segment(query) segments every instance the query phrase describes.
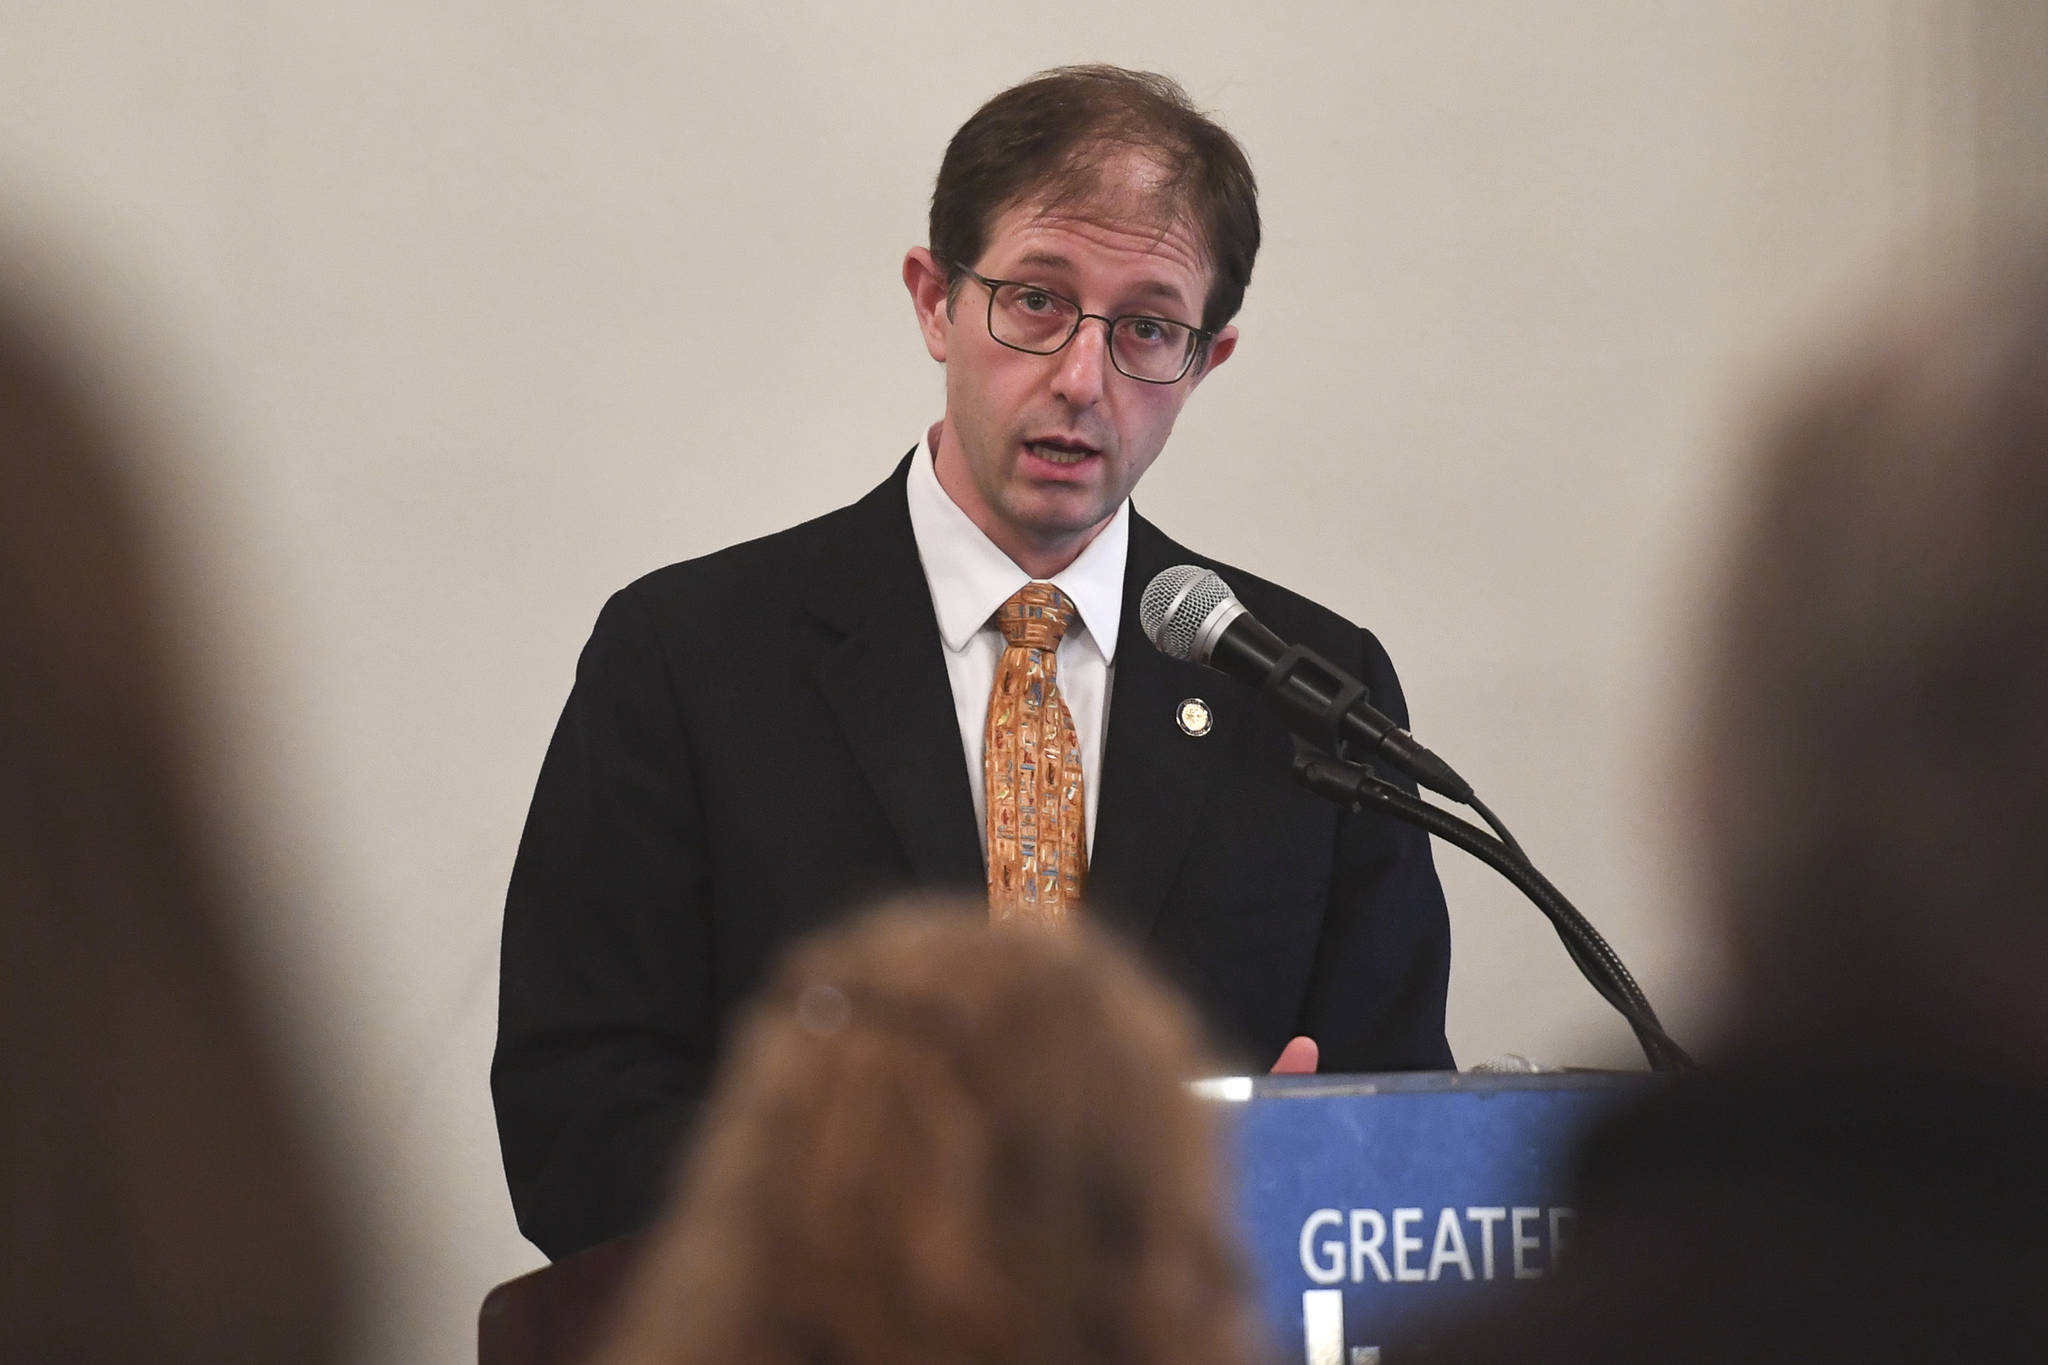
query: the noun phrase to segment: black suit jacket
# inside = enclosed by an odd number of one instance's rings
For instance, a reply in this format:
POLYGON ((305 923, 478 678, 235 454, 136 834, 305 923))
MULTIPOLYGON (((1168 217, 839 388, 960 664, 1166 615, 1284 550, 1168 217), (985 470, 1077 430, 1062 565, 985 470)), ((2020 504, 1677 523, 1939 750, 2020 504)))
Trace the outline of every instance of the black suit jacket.
MULTIPOLYGON (((555 1258, 643 1224, 655 1212, 682 1134, 707 1087, 731 1016, 789 941, 893 890, 937 887, 984 895, 984 866, 940 635, 908 518, 904 464, 862 501, 790 530, 655 572, 615 594, 600 614, 543 765, 507 896, 494 1094, 505 1163, 521 1231, 555 1258)), ((1177 563, 1212 564, 1133 516, 1088 889, 1089 913, 1128 936, 1195 998, 1223 1048, 1262 1068, 1296 1032, 1317 1038, 1326 1071, 1448 1067, 1443 1021, 1449 950, 1446 912, 1425 835, 1373 813, 1344 814, 1291 782, 1289 737, 1249 687, 1154 651, 1137 627, 1139 594, 1156 571, 1177 563), (1186 697, 1205 697, 1215 718, 1207 736, 1184 735, 1173 716, 1186 697)), ((1285 638, 1306 643, 1366 681, 1378 708, 1405 723, 1406 710, 1388 658, 1372 636, 1300 597, 1227 566, 1215 565, 1254 613, 1285 638)))

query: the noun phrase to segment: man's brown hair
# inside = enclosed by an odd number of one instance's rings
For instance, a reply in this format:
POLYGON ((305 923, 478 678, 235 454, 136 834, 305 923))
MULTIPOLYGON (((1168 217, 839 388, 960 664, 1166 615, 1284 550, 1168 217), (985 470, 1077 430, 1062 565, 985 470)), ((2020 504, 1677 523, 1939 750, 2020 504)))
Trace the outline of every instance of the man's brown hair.
POLYGON ((1136 196, 1158 226, 1185 221, 1208 255, 1213 274, 1200 325, 1214 331, 1235 317, 1249 283, 1261 236, 1255 179, 1243 150, 1229 133, 1195 107, 1179 84, 1166 76, 1102 65, 1055 68, 1002 92, 983 105, 953 136, 942 161, 930 207, 929 248, 957 285, 960 268, 978 262, 996 216, 1026 201, 1050 208, 1104 202, 1120 205, 1136 196), (1143 187, 1110 183, 1106 175, 1134 154, 1153 171, 1143 187))
POLYGON ((623 1365, 748 1361, 752 1365, 1239 1365, 1258 1357, 1256 1314, 1231 1237, 1211 1112, 1184 1084, 1205 1067, 1190 1011, 1102 936, 988 928, 983 907, 949 907, 939 913, 895 912, 800 945, 747 1016, 715 1092, 676 1212, 655 1238, 630 1304, 627 1330, 607 1360, 623 1365))

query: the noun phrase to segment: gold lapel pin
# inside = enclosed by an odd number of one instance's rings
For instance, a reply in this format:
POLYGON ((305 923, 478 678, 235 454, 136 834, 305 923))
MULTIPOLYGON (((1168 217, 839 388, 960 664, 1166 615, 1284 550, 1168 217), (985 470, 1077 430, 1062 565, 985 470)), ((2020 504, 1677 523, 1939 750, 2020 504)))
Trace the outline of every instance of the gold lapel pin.
POLYGON ((1207 703, 1199 697, 1182 700, 1177 709, 1175 719, 1180 729, 1189 737, 1201 737, 1209 733, 1213 724, 1213 715, 1207 703))

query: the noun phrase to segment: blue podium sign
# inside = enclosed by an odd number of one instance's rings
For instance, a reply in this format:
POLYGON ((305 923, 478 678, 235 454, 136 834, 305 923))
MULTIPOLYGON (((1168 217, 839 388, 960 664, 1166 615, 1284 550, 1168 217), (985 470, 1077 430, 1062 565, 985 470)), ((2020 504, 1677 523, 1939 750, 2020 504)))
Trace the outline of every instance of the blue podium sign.
POLYGON ((1231 1137, 1243 1231, 1263 1304, 1282 1344, 1282 1358, 1312 1365, 1377 1365, 1381 1337, 1415 1316, 1451 1312, 1489 1290, 1551 1275, 1569 1250, 1575 1213, 1564 1201, 1568 1159, 1579 1136, 1603 1110, 1649 1082, 1641 1073, 1591 1073, 1516 1075, 1454 1073, 1270 1077, 1204 1083, 1204 1092, 1232 1103, 1231 1137))

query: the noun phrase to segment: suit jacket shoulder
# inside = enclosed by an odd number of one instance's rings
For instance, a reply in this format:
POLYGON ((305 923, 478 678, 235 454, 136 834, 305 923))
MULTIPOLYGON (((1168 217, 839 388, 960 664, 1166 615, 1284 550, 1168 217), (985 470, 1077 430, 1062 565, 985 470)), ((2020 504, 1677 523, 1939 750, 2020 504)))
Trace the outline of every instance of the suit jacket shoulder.
POLYGON ((779 609, 819 596, 839 598, 837 578, 850 574, 858 580, 855 586, 897 594, 903 590, 902 571, 917 564, 903 488, 908 456, 891 477, 857 501, 784 529, 656 569, 627 584, 615 597, 634 598, 657 610, 742 617, 757 621, 779 609))
POLYGON ((1368 685, 1373 705, 1405 726, 1409 722, 1405 699, 1388 653, 1374 633, 1301 594, 1237 566, 1194 551, 1168 537, 1151 521, 1133 516, 1131 586, 1139 596, 1152 574, 1172 565, 1190 563, 1215 571, 1254 615, 1287 642, 1306 644, 1368 685))

